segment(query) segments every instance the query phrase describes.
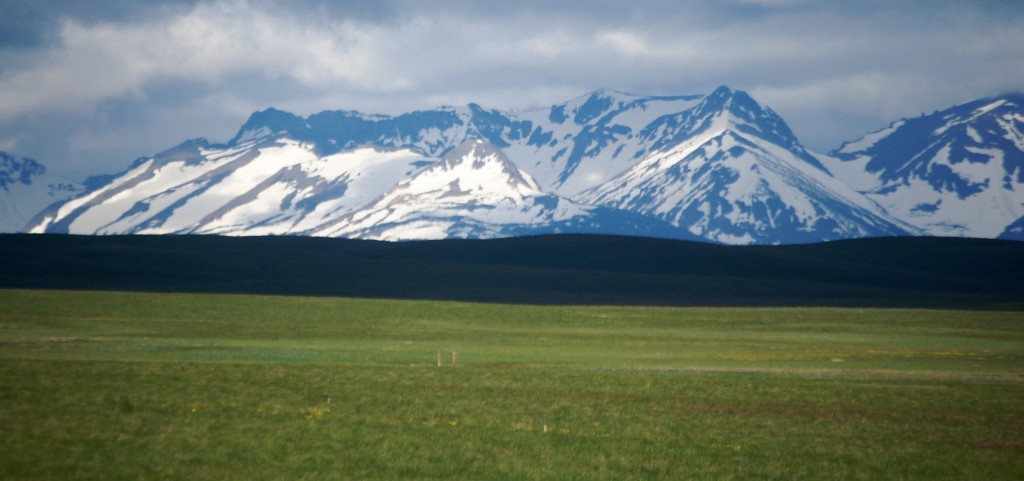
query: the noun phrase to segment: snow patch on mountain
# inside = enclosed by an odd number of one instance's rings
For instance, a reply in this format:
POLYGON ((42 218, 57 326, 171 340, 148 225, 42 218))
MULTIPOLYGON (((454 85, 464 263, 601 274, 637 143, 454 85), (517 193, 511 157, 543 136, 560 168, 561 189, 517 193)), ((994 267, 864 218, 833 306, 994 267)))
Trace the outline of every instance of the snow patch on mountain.
POLYGON ((35 215, 51 204, 65 200, 77 194, 82 190, 82 186, 63 177, 49 172, 44 165, 31 158, 20 158, 10 155, 5 152, 0 152, 0 232, 19 232, 25 229, 35 215))
POLYGON ((705 239, 731 244, 811 242, 841 238, 907 234, 905 228, 884 214, 879 208, 817 168, 808 168, 806 162, 780 146, 737 132, 726 118, 711 122, 704 133, 665 152, 650 156, 617 178, 585 193, 580 199, 587 202, 636 212, 663 220, 705 239))
POLYGON ((336 223, 326 225, 309 232, 313 235, 366 238, 386 240, 435 239, 454 237, 497 237, 509 226, 531 225, 562 221, 583 213, 584 209, 539 190, 537 182, 525 172, 519 169, 496 147, 482 140, 470 140, 452 151, 441 161, 401 182, 366 208, 353 213, 336 223))
POLYGON ((1000 98, 980 100, 959 105, 943 111, 897 122, 887 128, 841 147, 823 160, 838 178, 884 207, 890 214, 915 226, 927 235, 946 236, 997 237, 1024 212, 1024 95, 1008 95, 1000 98))
POLYGON ((140 234, 194 233, 232 235, 261 235, 292 234, 304 231, 361 207, 393 184, 422 168, 429 160, 409 150, 394 151, 369 148, 322 157, 316 156, 311 145, 291 140, 269 141, 263 139, 228 147, 189 143, 138 164, 105 186, 62 205, 33 228, 33 232, 63 232, 87 234, 135 233, 140 234))
POLYGON ((1020 95, 974 102, 918 119, 901 120, 823 156, 804 148, 780 116, 745 93, 722 86, 708 95, 644 97, 603 89, 548 108, 506 112, 470 105, 412 112, 395 116, 329 110, 304 118, 272 108, 252 114, 229 143, 217 145, 200 138, 134 163, 121 174, 91 178, 88 192, 43 211, 31 227, 33 232, 259 235, 322 235, 396 240, 451 237, 491 237, 560 232, 586 232, 700 239, 731 244, 813 242, 854 237, 928 234, 992 237, 1013 231, 1008 226, 1024 215, 1024 112, 1020 95))

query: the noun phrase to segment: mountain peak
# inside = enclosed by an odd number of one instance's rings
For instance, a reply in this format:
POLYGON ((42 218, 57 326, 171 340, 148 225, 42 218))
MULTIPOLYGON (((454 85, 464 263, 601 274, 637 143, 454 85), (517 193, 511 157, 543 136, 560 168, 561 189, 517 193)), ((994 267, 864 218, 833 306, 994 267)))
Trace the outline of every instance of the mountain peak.
POLYGON ((838 160, 832 168, 859 172, 857 188, 895 215, 904 218, 930 235, 996 237, 1010 223, 1024 215, 1024 154, 1024 95, 1009 94, 964 103, 941 111, 895 122, 885 128, 843 145, 831 153, 838 160))
POLYGON ((295 134, 306 129, 306 120, 291 113, 270 107, 262 111, 254 112, 231 140, 228 145, 235 145, 239 143, 283 132, 295 134))
POLYGON ((44 165, 31 158, 24 157, 19 158, 0 151, 0 232, 15 232, 24 231, 27 224, 53 203, 65 200, 79 193, 81 186, 49 171, 44 165))
POLYGON ((653 145, 652 150, 663 150, 698 135, 710 134, 715 135, 726 130, 749 137, 762 139, 792 152, 800 159, 820 170, 826 170, 822 164, 803 147, 781 117, 769 108, 764 108, 745 92, 724 86, 720 86, 711 93, 699 98, 699 102, 693 107, 681 112, 660 118, 642 131, 640 135, 661 137, 653 145))
POLYGON ((198 139, 156 155, 90 188, 87 194, 61 205, 36 224, 39 231, 86 233, 211 233, 241 235, 288 234, 419 238, 509 235, 581 227, 619 233, 641 233, 635 227, 650 221, 667 228, 669 237, 699 233, 704 239, 730 243, 808 242, 866 235, 906 235, 927 231, 912 219, 934 211, 928 224, 963 225, 965 234, 989 235, 1024 215, 1024 137, 1024 95, 1012 94, 975 101, 934 115, 893 137, 918 140, 902 142, 898 162, 884 166, 882 136, 842 152, 859 154, 853 163, 814 154, 803 148, 780 116, 742 91, 723 85, 704 95, 667 97, 637 96, 605 87, 545 109, 516 112, 489 109, 474 103, 387 116, 335 110, 302 117, 272 108, 253 113, 228 145, 213 145, 198 139), (874 186, 876 164, 893 173, 879 187, 898 189, 904 179, 917 185, 905 209, 886 202, 889 198, 874 186), (975 223, 955 215, 979 207, 979 219, 1003 208, 1007 215, 975 223), (932 161, 919 167, 915 162, 926 157, 932 161))
POLYGON ((746 92, 741 90, 735 90, 723 85, 716 89, 707 99, 709 107, 713 106, 723 112, 727 113, 735 119, 737 130, 760 137, 793 152, 799 158, 820 170, 827 171, 825 167, 812 155, 806 150, 786 123, 777 113, 770 108, 761 105, 746 92))
POLYGON ((594 97, 605 98, 622 101, 629 101, 640 97, 640 96, 618 90, 607 88, 600 88, 593 91, 585 97, 594 97))
POLYGON ((1004 106, 1011 107, 1024 107, 1024 93, 1018 92, 1009 92, 1003 94, 968 102, 962 105, 968 105, 975 106, 980 105, 979 109, 984 113, 1004 106))
POLYGON ((720 85, 709 94, 709 97, 713 97, 717 96, 720 97, 727 97, 731 96, 736 92, 741 92, 739 91, 735 91, 726 85, 720 85))
POLYGON ((745 91, 733 89, 727 86, 723 85, 717 88, 705 97, 706 102, 719 108, 729 110, 749 110, 759 113, 765 109, 745 91))
POLYGON ((470 139, 459 145, 443 157, 441 164, 445 170, 452 170, 462 168, 467 168, 473 171, 482 171, 489 168, 500 172, 507 177, 507 184, 521 184, 526 186, 530 189, 537 190, 538 186, 536 181, 520 170, 516 166, 499 147, 483 139, 470 139))
POLYGON ((753 120, 758 117, 777 116, 769 109, 763 108, 760 104, 744 91, 740 90, 735 90, 723 85, 719 87, 705 97, 704 102, 707 109, 727 111, 744 120, 753 120))
POLYGON ((19 159, 4 152, 0 152, 0 190, 7 190, 9 185, 18 184, 31 185, 33 179, 38 176, 46 173, 46 168, 33 159, 29 158, 23 158, 19 159))
POLYGON ((571 118, 576 125, 585 125, 602 118, 608 113, 636 101, 643 97, 607 88, 601 88, 574 98, 565 103, 552 106, 549 119, 553 122, 560 124, 571 118))

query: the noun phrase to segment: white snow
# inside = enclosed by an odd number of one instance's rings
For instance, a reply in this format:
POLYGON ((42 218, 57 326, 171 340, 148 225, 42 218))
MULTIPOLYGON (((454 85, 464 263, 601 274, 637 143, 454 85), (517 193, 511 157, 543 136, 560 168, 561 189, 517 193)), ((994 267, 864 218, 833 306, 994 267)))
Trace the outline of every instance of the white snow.
POLYGON ((837 152, 848 154, 859 152, 867 149, 893 133, 905 124, 906 120, 900 120, 886 128, 867 135, 856 141, 844 144, 837 152))
MULTIPOLYGON (((58 219, 73 218, 72 233, 155 233, 192 232, 230 235, 303 234, 401 239, 499 235, 504 226, 539 225, 589 215, 595 204, 648 214, 679 226, 684 215, 704 215, 686 229, 712 240, 729 243, 762 242, 753 232, 768 230, 794 219, 809 230, 821 217, 830 217, 851 237, 872 224, 890 223, 941 235, 997 235, 1008 222, 1024 215, 1023 185, 1013 180, 1007 189, 1002 166, 1005 152, 983 144, 988 133, 968 124, 965 133, 976 145, 964 147, 971 153, 988 157, 988 162, 954 161, 948 144, 929 163, 946 166, 968 182, 988 185, 986 191, 960 200, 955 193, 937 192, 925 182, 913 180, 906 185, 884 185, 877 175, 868 172, 866 151, 907 123, 903 120, 841 147, 839 152, 856 157, 850 161, 812 153, 829 170, 825 173, 790 151, 736 128, 744 121, 726 110, 703 120, 708 128, 677 145, 654 147, 659 139, 679 134, 662 125, 659 136, 643 139, 639 133, 665 115, 685 114, 702 100, 646 99, 612 91, 599 92, 613 100, 611 108, 581 127, 572 120, 589 95, 565 103, 566 122, 551 122, 549 109, 505 113, 513 121, 531 121, 531 131, 503 150, 505 155, 483 151, 441 161, 434 157, 479 134, 470 123, 470 107, 450 108, 463 122, 446 129, 430 128, 403 140, 412 150, 358 148, 319 158, 313 146, 284 138, 268 141, 274 133, 264 128, 248 131, 234 147, 201 148, 202 161, 193 154, 144 162, 103 188, 61 205, 56 217, 36 227, 37 232, 58 219), (778 201, 786 206, 758 219, 739 207, 764 206, 778 201), (601 148, 599 135, 586 140, 581 134, 595 132, 599 118, 608 123, 601 127, 617 133, 601 148), (722 216, 748 233, 727 234, 709 226, 722 216), (726 185, 700 171, 727 172, 737 180, 726 185), (586 151, 570 174, 567 162, 575 146, 586 151), (536 130, 551 136, 543 145, 526 145, 536 130), (705 201, 718 196, 734 207, 729 213, 705 201), (937 204, 935 213, 915 207, 937 204), (876 194, 888 187, 898 188, 894 194, 876 194)), ((1006 114, 997 119, 1005 137, 1024 152, 1024 115, 1006 114)), ((1004 101, 995 101, 975 110, 969 117, 949 115, 940 133, 998 109, 1004 101)), ((382 140, 393 143, 398 135, 382 133, 382 140)))
POLYGON ((928 182, 915 178, 898 185, 897 190, 886 194, 870 193, 866 194, 895 216, 906 220, 920 229, 927 235, 949 236, 995 237, 1001 233, 1005 226, 1024 215, 1024 184, 1012 179, 1009 190, 1004 185, 1003 152, 998 149, 967 147, 968 151, 989 156, 989 160, 984 163, 963 161, 954 163, 950 158, 950 148, 947 144, 928 162, 947 166, 957 175, 971 183, 988 186, 981 191, 962 199, 956 192, 938 191, 928 182), (918 209, 923 205, 936 206, 934 212, 918 209))
POLYGON ((1006 104, 1006 100, 1001 99, 996 101, 979 108, 972 113, 972 118, 976 118, 981 116, 989 112, 1006 104))
POLYGON ((950 115, 947 124, 933 131, 935 135, 941 135, 954 126, 972 122, 991 111, 1005 104, 1005 100, 1001 99, 981 107, 972 112, 967 118, 954 119, 950 115))
POLYGON ((424 238, 438 238, 460 234, 451 230, 455 227, 450 218, 457 217, 484 230, 493 230, 503 225, 536 224, 552 219, 563 220, 579 212, 560 203, 553 212, 546 210, 536 200, 546 195, 535 188, 536 182, 527 174, 502 160, 495 154, 474 148, 461 157, 446 159, 399 183, 386 194, 364 209, 352 213, 336 223, 313 231, 314 235, 364 237, 390 240, 424 238))
POLYGON ((242 135, 236 142, 236 144, 239 144, 263 138, 271 135, 275 133, 265 126, 264 126, 257 129, 245 131, 242 135))
POLYGON ((977 131, 977 130, 972 127, 967 127, 966 132, 969 137, 973 141, 980 144, 984 141, 983 139, 977 131))
POLYGON ((997 119, 998 124, 1005 130, 1004 138, 1014 143, 1015 147, 1024 153, 1024 133, 1021 129, 1024 125, 1024 115, 1012 114, 997 119))
POLYGON ((877 204, 781 147, 732 130, 734 120, 724 115, 713 120, 709 129, 666 152, 658 152, 644 158, 632 168, 608 182, 584 193, 578 198, 584 202, 634 210, 656 217, 710 239, 726 243, 748 243, 757 241, 752 235, 728 235, 710 229, 710 219, 725 215, 733 226, 761 227, 769 230, 776 227, 776 217, 758 218, 738 207, 765 203, 776 196, 809 230, 822 215, 831 215, 853 235, 862 234, 865 228, 852 219, 837 217, 844 214, 826 211, 824 201, 850 205, 866 213, 896 224, 877 204), (726 169, 739 178, 725 186, 715 184, 708 176, 698 177, 698 173, 710 170, 726 169), (730 213, 713 212, 706 200, 709 195, 720 195, 735 207, 730 213), (693 209, 703 214, 703 218, 690 226, 679 225, 686 209, 693 209), (743 146, 742 155, 736 156, 730 153, 737 146, 743 146), (640 200, 640 194, 655 196, 640 200), (711 158, 721 157, 714 165, 711 158))
MULTIPOLYGON (((595 153, 598 144, 587 145, 587 152, 565 183, 558 180, 566 168, 566 162, 573 149, 573 145, 567 142, 559 142, 554 146, 526 146, 527 139, 503 149, 507 156, 521 168, 531 173, 542 189, 569 198, 575 198, 583 192, 602 184, 631 167, 636 161, 633 154, 649 146, 641 142, 639 135, 642 130, 661 117, 687 110, 699 104, 700 100, 651 99, 612 115, 606 127, 610 129, 617 127, 628 127, 629 133, 616 136, 616 141, 595 153), (557 161, 550 161, 562 148, 567 150, 557 161)), ((569 119, 561 124, 552 123, 548 117, 551 111, 547 109, 512 113, 512 120, 526 120, 532 122, 535 128, 540 127, 543 132, 552 132, 552 139, 576 138, 585 127, 577 125, 571 120, 575 112, 590 95, 566 103, 565 112, 569 119)), ((609 95, 616 99, 615 104, 620 106, 640 98, 624 94, 611 92, 609 95)))
POLYGON ((15 232, 21 232, 35 216, 53 203, 69 199, 75 194, 79 193, 80 186, 58 175, 47 172, 33 178, 30 185, 19 183, 7 184, 6 189, 0 188, 0 232, 6 233, 15 232), (68 191, 53 191, 50 186, 59 184, 69 186, 76 190, 68 191))

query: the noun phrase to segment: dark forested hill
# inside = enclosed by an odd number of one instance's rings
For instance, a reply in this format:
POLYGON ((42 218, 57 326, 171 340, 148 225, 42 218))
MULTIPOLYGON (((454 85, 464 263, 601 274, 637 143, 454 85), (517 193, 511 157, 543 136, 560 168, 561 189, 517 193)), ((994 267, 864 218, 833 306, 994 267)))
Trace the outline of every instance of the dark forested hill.
POLYGON ((879 238, 804 245, 743 247, 634 237, 563 235, 483 240, 454 240, 389 243, 375 241, 298 237, 141 236, 0 235, 0 287, 317 295, 552 304, 762 306, 797 305, 1024 308, 1024 242, 952 238, 879 238))

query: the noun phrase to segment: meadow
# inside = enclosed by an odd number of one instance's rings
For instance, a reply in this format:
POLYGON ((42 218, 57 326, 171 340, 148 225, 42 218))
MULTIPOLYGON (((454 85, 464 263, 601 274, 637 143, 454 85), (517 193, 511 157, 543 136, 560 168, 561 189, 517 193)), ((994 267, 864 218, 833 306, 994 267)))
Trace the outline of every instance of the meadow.
POLYGON ((914 309, 540 306, 511 304, 252 295, 139 293, 0 289, 0 479, 363 480, 699 480, 703 479, 786 480, 1020 480, 1024 474, 1024 312, 914 309))

